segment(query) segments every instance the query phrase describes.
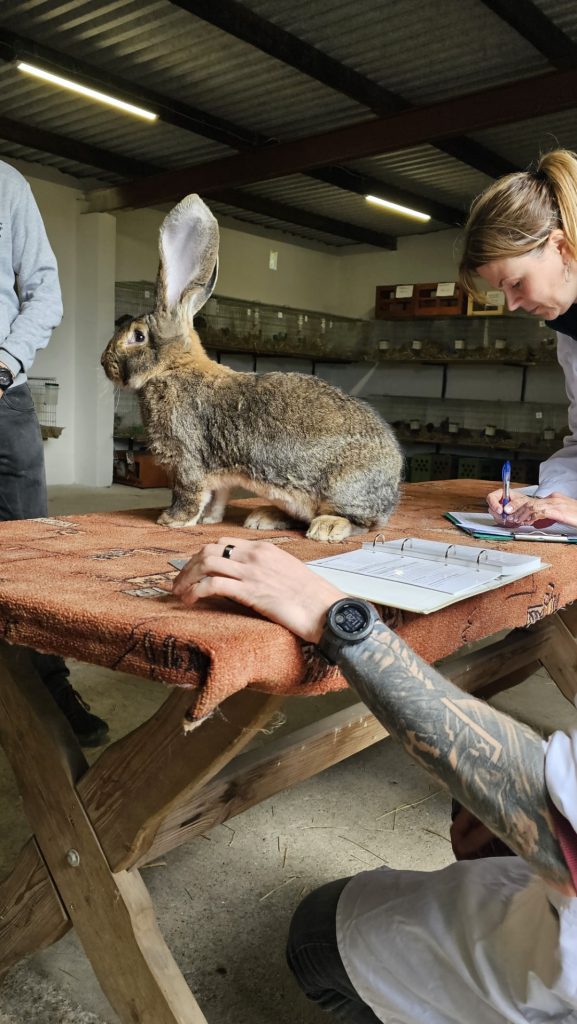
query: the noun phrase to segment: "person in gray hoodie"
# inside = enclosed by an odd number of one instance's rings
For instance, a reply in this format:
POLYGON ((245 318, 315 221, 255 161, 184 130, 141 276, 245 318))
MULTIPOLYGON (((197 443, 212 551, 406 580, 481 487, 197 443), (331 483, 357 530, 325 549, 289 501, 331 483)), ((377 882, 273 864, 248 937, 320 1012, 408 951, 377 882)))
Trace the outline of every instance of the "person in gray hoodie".
MULTIPOLYGON (((56 259, 49 243, 41 216, 27 181, 16 169, 0 160, 0 521, 42 517, 47 515, 47 498, 42 435, 26 377, 37 351, 48 344, 52 330, 61 322, 63 311, 56 259)), ((31 652, 34 664, 51 696, 67 718, 82 746, 96 746, 103 742, 109 733, 107 723, 91 712, 89 707, 71 685, 67 666, 60 656, 31 652)))

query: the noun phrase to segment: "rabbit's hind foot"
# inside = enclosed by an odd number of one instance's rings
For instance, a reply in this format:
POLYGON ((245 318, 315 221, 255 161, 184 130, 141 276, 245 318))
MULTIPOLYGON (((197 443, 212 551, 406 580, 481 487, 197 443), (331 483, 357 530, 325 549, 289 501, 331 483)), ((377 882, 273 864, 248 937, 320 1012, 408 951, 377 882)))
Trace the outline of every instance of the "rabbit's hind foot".
POLYGON ((306 534, 307 538, 318 541, 333 543, 337 543, 342 541, 353 534, 361 532, 365 532, 362 527, 357 526, 344 517, 324 514, 317 516, 312 519, 306 534))
POLYGON ((281 510, 273 506, 264 506, 253 510, 246 518, 243 525, 245 528, 261 530, 281 530, 295 528, 296 521, 281 510))

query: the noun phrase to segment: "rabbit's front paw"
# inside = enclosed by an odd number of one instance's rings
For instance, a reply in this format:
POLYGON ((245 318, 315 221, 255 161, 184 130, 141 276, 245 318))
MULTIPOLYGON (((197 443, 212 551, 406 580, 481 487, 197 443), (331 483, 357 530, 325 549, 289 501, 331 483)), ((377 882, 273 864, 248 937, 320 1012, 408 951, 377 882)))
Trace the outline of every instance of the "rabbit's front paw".
POLYGON ((314 518, 311 522, 306 535, 308 539, 325 542, 334 543, 340 542, 352 534, 360 532, 360 529, 344 517, 327 515, 321 515, 314 518))
POLYGON ((279 509, 270 506, 256 509, 246 518, 243 525, 247 528, 261 530, 281 530, 290 528, 294 525, 294 521, 279 509))
POLYGON ((163 511, 157 520, 157 524, 173 528, 180 528, 191 527, 197 524, 199 519, 199 514, 187 517, 183 515, 176 516, 168 509, 163 511))

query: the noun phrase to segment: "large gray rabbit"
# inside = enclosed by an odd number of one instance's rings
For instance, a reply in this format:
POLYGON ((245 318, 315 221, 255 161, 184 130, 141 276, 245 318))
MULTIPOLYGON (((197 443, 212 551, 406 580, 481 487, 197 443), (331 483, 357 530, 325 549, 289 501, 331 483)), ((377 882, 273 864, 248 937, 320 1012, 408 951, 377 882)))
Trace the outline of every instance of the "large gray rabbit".
POLYGON ((200 522, 221 522, 230 488, 239 485, 267 498, 272 505, 252 511, 243 525, 255 529, 283 529, 297 520, 308 524, 307 537, 335 543, 356 532, 383 525, 397 502, 402 465, 401 451, 389 426, 369 407, 314 376, 279 372, 260 374, 238 372, 217 363, 207 356, 193 327, 193 318, 210 296, 216 282, 218 253, 218 224, 199 196, 189 195, 167 215, 160 229, 160 262, 155 309, 118 329, 102 355, 102 364, 109 379, 137 391, 151 450, 173 475, 173 500, 157 521, 169 527, 188 527, 200 522))

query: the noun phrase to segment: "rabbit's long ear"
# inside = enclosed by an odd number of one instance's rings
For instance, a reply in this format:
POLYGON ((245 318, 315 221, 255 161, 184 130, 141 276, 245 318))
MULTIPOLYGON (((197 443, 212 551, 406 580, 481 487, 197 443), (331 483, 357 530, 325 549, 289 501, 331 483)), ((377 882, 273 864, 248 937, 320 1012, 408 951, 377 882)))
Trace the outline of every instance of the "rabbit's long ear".
POLYGON ((157 308, 166 313, 174 312, 191 322, 194 316, 211 295, 217 279, 219 234, 217 221, 197 194, 193 194, 184 198, 167 216, 161 226, 159 242, 160 260, 157 284, 157 308))

